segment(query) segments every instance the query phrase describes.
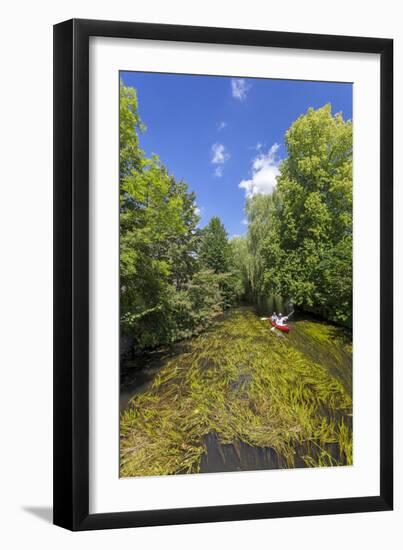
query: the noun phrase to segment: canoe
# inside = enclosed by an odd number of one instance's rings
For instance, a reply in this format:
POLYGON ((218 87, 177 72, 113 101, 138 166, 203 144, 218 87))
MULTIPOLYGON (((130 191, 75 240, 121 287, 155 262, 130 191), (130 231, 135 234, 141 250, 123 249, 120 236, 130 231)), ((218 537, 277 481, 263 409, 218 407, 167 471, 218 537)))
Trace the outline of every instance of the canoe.
POLYGON ((286 324, 282 325, 278 324, 274 321, 271 318, 270 321, 271 325, 277 328, 279 330, 288 333, 289 331, 290 330, 288 325, 286 324))

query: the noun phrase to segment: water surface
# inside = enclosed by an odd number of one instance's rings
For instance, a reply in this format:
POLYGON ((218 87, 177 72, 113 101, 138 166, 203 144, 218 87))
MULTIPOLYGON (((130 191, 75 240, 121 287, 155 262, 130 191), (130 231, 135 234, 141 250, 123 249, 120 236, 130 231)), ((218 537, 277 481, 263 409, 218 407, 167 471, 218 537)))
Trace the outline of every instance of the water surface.
POLYGON ((235 309, 222 317, 203 335, 175 346, 139 356, 123 362, 121 373, 121 475, 159 475, 164 474, 269 469, 295 467, 347 465, 352 461, 352 363, 350 334, 345 330, 310 316, 297 314, 292 318, 290 334, 276 332, 249 307, 235 309))

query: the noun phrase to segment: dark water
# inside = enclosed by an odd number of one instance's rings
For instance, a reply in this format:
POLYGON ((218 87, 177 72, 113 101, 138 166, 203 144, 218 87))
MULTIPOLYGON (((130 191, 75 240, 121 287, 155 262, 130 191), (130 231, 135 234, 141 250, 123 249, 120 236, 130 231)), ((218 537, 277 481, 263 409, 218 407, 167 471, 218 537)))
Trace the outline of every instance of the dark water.
MULTIPOLYGON (((125 374, 124 381, 121 386, 119 400, 120 413, 127 408, 131 398, 145 390, 150 385, 159 369, 160 369, 162 365, 144 367, 141 365, 141 361, 131 361, 131 370, 125 374)), ((126 362, 127 365, 130 362, 126 362)))
MULTIPOLYGON (((209 473, 243 471, 250 471, 280 469, 286 468, 287 464, 283 457, 277 454, 275 450, 269 447, 255 447, 247 444, 241 441, 231 444, 221 444, 216 433, 209 433, 204 438, 204 442, 206 449, 206 453, 202 456, 200 466, 200 473, 209 473)), ((319 451, 315 446, 306 444, 300 446, 295 449, 294 468, 305 468, 306 464, 301 457, 307 455, 314 458, 319 456, 319 451)), ((338 444, 326 444, 325 449, 336 462, 340 459, 338 444)))
POLYGON ((146 353, 137 355, 133 358, 121 360, 120 377, 120 394, 119 403, 121 412, 128 407, 130 399, 136 395, 146 390, 153 381, 156 375, 168 360, 186 351, 187 347, 187 342, 181 342, 169 347, 146 353))
POLYGON ((206 452, 201 458, 200 469, 200 473, 229 472, 238 471, 276 469, 281 468, 281 461, 273 449, 266 447, 254 447, 240 441, 233 444, 221 444, 218 439, 217 434, 211 433, 205 436, 204 441, 206 452))
POLYGON ((257 313, 260 315, 271 315, 273 312, 285 314, 291 313, 293 306, 291 302, 277 295, 272 295, 265 297, 260 297, 256 306, 257 313))

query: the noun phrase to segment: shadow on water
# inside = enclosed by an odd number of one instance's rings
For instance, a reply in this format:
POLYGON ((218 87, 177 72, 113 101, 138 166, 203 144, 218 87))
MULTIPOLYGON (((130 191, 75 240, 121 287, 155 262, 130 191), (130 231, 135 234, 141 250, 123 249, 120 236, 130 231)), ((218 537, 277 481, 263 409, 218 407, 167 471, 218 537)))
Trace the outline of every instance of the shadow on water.
POLYGON ((246 471, 274 469, 281 469, 281 460, 273 449, 266 447, 254 447, 243 442, 238 442, 231 444, 221 444, 218 439, 217 434, 213 433, 207 434, 204 438, 204 442, 206 449, 206 453, 202 456, 200 466, 200 472, 204 473, 246 471))
POLYGON ((182 342, 168 347, 145 353, 136 355, 129 359, 122 359, 120 371, 120 386, 119 407, 121 412, 128 407, 130 399, 136 395, 146 390, 152 383, 155 377, 168 360, 185 352, 187 348, 186 342, 182 342))
MULTIPOLYGON (((200 469, 200 473, 230 472, 239 471, 250 471, 283 469, 288 467, 286 460, 269 447, 255 447, 241 441, 229 444, 221 444, 216 433, 213 432, 208 434, 204 438, 204 443, 206 450, 205 454, 201 456, 200 469)), ((293 468, 306 468, 307 464, 302 457, 308 456, 315 461, 319 459, 323 450, 328 458, 328 466, 332 466, 332 460, 335 464, 340 463, 341 458, 338 445, 335 443, 329 443, 321 447, 317 446, 314 443, 310 442, 297 446, 294 450, 294 461, 293 468)))
MULTIPOLYGON (((271 447, 256 447, 241 441, 229 444, 221 444, 216 433, 212 432, 203 437, 206 453, 201 457, 200 468, 200 473, 270 470, 289 468, 288 462, 271 447)), ((304 459, 305 456, 318 462, 325 454, 326 462, 326 467, 342 463, 343 461, 338 444, 330 443, 320 445, 311 441, 298 445, 294 449, 293 468, 307 468, 307 463, 304 459)), ((352 429, 352 417, 343 419, 348 426, 352 429)), ((324 412, 324 416, 331 417, 324 412)))

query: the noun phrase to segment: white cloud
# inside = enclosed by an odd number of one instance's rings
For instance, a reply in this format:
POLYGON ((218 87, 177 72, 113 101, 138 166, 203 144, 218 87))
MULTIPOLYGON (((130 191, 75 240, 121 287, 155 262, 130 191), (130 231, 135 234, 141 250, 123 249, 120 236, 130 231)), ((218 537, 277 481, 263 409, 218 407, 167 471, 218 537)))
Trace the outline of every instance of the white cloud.
POLYGON ((229 153, 226 150, 224 145, 223 144, 215 143, 212 147, 211 151, 212 157, 212 161, 211 159, 212 164, 224 164, 230 157, 229 153))
POLYGON ((249 147, 248 148, 248 149, 260 152, 265 146, 265 144, 258 141, 256 144, 249 147))
POLYGON ((232 78, 231 81, 231 85, 232 97, 241 101, 246 100, 247 92, 250 88, 245 79, 241 78, 232 78))
POLYGON ((223 166, 226 161, 230 158, 230 155, 223 144, 217 143, 212 145, 211 152, 211 163, 216 166, 213 175, 220 178, 223 176, 223 166))
POLYGON ((194 210, 195 215, 199 217, 199 219, 197 223, 197 226, 200 227, 203 221, 202 219, 205 211, 205 209, 203 206, 199 206, 196 204, 195 203, 194 210))
POLYGON ((244 225, 248 225, 248 220, 245 218, 246 219, 242 219, 241 223, 244 225))
POLYGON ((197 216, 202 216, 202 215, 204 212, 204 207, 200 207, 197 205, 195 205, 194 212, 197 216))
POLYGON ((252 175, 251 179, 243 180, 239 183, 239 187, 245 190, 246 197, 251 197, 257 194, 270 194, 273 190, 277 183, 276 179, 279 174, 279 162, 276 158, 276 153, 279 147, 278 143, 274 143, 267 153, 259 153, 252 163, 252 175))
POLYGON ((222 178, 224 170, 222 165, 230 158, 230 155, 222 143, 215 143, 211 148, 211 164, 218 164, 214 171, 214 176, 217 178, 222 178))
POLYGON ((220 131, 224 129, 225 127, 226 129, 227 123, 224 121, 220 121, 217 126, 218 131, 220 131))

